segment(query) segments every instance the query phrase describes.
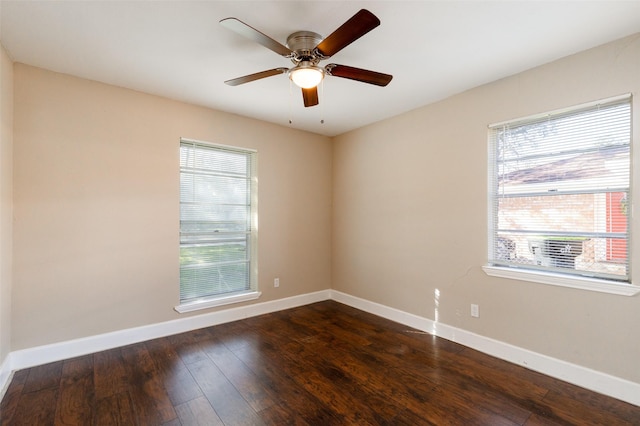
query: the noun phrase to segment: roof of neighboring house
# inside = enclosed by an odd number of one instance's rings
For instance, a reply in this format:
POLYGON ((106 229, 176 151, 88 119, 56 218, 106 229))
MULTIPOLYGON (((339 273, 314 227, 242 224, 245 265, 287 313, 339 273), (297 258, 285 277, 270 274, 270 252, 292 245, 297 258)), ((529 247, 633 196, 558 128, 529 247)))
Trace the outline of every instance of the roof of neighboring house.
POLYGON ((559 183, 564 183, 580 181, 587 181, 591 179, 605 180, 613 186, 619 186, 624 176, 619 172, 628 170, 628 165, 621 169, 619 165, 620 160, 627 164, 630 150, 629 145, 617 145, 603 148, 596 151, 578 154, 573 157, 556 161, 541 165, 511 172, 498 177, 500 184, 508 186, 559 183))

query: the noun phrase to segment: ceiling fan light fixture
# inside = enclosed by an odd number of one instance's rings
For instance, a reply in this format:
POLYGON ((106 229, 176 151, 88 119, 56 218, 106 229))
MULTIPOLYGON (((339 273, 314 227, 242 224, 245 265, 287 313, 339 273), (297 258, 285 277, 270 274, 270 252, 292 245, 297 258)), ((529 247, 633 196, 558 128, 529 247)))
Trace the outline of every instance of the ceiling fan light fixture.
POLYGON ((292 81, 298 86, 302 88, 307 89, 315 87, 321 82, 324 77, 324 71, 322 68, 312 65, 308 65, 300 64, 294 68, 289 72, 289 76, 292 81))
POLYGON ((287 73, 291 81, 302 89, 303 101, 305 107, 315 106, 319 103, 317 86, 323 81, 325 75, 328 75, 380 86, 386 86, 394 76, 373 71, 337 64, 329 64, 322 68, 318 64, 333 56, 347 46, 380 25, 380 21, 376 16, 366 9, 361 9, 328 36, 324 38, 319 34, 311 31, 297 31, 291 34, 287 38, 286 46, 282 44, 247 24, 233 17, 223 19, 219 22, 227 28, 248 39, 260 44, 285 58, 290 59, 294 65, 292 69, 281 67, 250 74, 223 82, 231 87, 280 74, 287 73))

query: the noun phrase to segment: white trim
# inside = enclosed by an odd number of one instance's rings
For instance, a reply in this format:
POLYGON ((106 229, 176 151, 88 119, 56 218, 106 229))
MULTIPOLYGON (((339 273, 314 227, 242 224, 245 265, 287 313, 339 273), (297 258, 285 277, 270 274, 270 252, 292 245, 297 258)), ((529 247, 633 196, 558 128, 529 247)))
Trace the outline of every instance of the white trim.
POLYGON ((9 353, 5 358, 0 367, 0 401, 3 399, 13 375, 13 371, 11 367, 11 363, 12 353, 9 353))
POLYGON ((179 313, 191 312, 204 309, 247 301, 258 299, 261 295, 261 292, 253 291, 252 292, 237 294, 229 296, 206 300, 200 300, 179 305, 173 308, 179 313))
POLYGON ((433 334, 435 334, 434 324, 431 320, 393 308, 343 293, 335 290, 331 290, 331 299, 363 311, 368 312, 393 321, 433 334))
POLYGON ((0 369, 0 389, 6 389, 8 385, 13 371, 109 349, 156 338, 229 322, 318 302, 330 299, 446 339, 524 367, 624 401, 640 407, 640 383, 633 382, 502 342, 423 317, 333 290, 324 290, 317 292, 214 312, 100 335, 11 352, 5 359, 0 369))
POLYGON ((632 93, 627 93, 620 95, 599 100, 587 102, 577 105, 558 109, 553 111, 540 113, 495 123, 489 124, 488 128, 490 129, 502 127, 506 125, 518 125, 524 122, 533 121, 551 116, 558 115, 573 111, 577 111, 588 108, 606 104, 610 104, 633 98, 632 97, 632 93))
POLYGON ((492 266, 483 266, 482 268, 486 274, 491 276, 523 281, 535 282, 550 285, 573 288, 604 293, 627 296, 633 296, 640 293, 640 286, 623 283, 616 283, 600 279, 577 276, 560 275, 547 272, 492 266))
POLYGON ((200 140, 182 137, 180 139, 180 143, 192 143, 204 145, 211 147, 215 147, 238 152, 246 152, 255 153, 259 152, 256 149, 240 147, 231 145, 220 144, 218 143, 200 140))
POLYGON ((596 392, 604 394, 635 405, 640 407, 640 383, 634 382, 551 357, 454 327, 425 318, 340 292, 335 290, 331 290, 331 299, 356 308, 374 314, 435 335, 507 361, 596 392))

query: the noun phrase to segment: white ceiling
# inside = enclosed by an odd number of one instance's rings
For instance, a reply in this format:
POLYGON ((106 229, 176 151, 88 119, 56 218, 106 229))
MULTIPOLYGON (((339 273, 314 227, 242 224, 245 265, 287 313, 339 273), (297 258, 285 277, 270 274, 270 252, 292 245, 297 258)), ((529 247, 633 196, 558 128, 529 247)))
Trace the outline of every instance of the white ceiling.
POLYGON ((220 1, 56 1, 0 0, 0 40, 14 61, 30 65, 331 136, 425 105, 471 88, 640 31, 640 0, 615 1, 220 1), (381 25, 322 64, 333 62, 391 74, 395 79, 384 88, 335 77, 327 77, 320 91, 320 106, 303 108, 300 88, 291 89, 286 73, 234 87, 223 84, 225 80, 264 70, 293 65, 287 59, 222 27, 218 22, 225 17, 236 17, 285 45, 288 34, 300 30, 310 30, 326 36, 362 8, 370 9, 381 21, 381 25))

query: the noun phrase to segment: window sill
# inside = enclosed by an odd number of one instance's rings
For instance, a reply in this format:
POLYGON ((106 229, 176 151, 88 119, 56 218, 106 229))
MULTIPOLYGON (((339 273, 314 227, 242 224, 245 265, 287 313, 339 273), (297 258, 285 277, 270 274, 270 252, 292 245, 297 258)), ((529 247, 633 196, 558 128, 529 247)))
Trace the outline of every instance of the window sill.
POLYGON ((516 270, 512 268, 492 266, 483 266, 482 268, 486 274, 491 276, 539 283, 605 293, 626 296, 633 296, 640 293, 640 286, 630 284, 618 283, 600 279, 572 276, 571 277, 557 274, 533 271, 516 270))
POLYGON ((178 305, 174 309, 179 313, 185 313, 229 304, 238 303, 251 300, 255 300, 261 296, 261 292, 255 291, 238 294, 210 299, 195 301, 178 305))

